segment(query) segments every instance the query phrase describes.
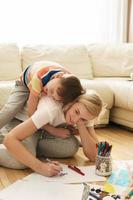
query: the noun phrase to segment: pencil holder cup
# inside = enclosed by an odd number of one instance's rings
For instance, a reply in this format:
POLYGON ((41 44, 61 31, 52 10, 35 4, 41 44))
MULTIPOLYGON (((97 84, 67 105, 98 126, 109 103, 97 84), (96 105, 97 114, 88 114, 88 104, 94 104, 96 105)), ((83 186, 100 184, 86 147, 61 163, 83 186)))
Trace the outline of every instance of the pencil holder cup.
POLYGON ((95 171, 97 175, 102 176, 107 176, 111 175, 112 171, 112 164, 111 157, 109 156, 103 156, 97 155, 96 160, 96 164, 95 162, 96 167, 95 171))

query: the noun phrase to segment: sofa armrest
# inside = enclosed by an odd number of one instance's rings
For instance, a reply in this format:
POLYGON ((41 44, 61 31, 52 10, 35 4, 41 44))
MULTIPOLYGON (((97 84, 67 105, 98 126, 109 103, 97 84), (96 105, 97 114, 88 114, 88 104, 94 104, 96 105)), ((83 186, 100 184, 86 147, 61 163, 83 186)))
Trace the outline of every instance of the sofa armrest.
POLYGON ((2 107, 6 102, 11 91, 11 90, 13 87, 15 83, 14 81, 0 81, 0 108, 2 108, 2 107))

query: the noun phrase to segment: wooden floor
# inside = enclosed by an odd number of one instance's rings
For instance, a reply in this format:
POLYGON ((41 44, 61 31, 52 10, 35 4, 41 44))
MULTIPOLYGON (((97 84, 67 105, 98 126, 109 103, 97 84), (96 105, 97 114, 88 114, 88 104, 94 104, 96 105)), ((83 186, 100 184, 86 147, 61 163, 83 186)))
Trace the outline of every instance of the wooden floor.
MULTIPOLYGON (((110 125, 109 127, 105 128, 100 128, 96 129, 96 132, 99 140, 105 141, 105 140, 112 144, 113 145, 112 152, 112 158, 118 160, 128 160, 133 159, 133 132, 125 130, 115 125, 110 125)), ((32 172, 30 169, 24 170, 13 170, 0 167, 0 190, 1 190, 11 184, 17 180, 18 180, 31 173, 32 172)), ((81 166, 82 165, 88 165, 90 164, 83 154, 82 149, 81 147, 75 157, 76 158, 64 159, 60 159, 59 161, 66 164, 71 163, 81 166)))

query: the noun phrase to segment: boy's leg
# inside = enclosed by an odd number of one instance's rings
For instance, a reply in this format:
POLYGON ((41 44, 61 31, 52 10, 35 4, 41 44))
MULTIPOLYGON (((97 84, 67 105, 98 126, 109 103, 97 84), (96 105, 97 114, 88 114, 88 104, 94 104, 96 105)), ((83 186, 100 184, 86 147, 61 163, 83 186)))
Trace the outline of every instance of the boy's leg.
POLYGON ((16 83, 15 88, 14 88, 9 96, 8 100, 6 104, 4 106, 0 111, 0 129, 15 117, 15 116, 23 107, 25 102, 28 100, 29 92, 28 88, 23 84, 19 81, 16 81, 16 83))
POLYGON ((77 138, 76 137, 72 135, 69 137, 65 139, 60 138, 58 137, 52 136, 49 134, 45 132, 44 133, 44 138, 39 141, 38 144, 37 152, 37 156, 42 156, 52 158, 65 158, 74 156, 78 150, 79 146, 79 142, 77 138))
MULTIPOLYGON (((15 159, 3 144, 0 144, 0 166, 3 166, 8 168, 17 169, 23 169, 27 168, 27 167, 15 159)), ((26 148, 27 149, 35 156, 36 156, 36 149, 38 141, 39 135, 38 131, 37 133, 36 133, 32 136, 28 138, 22 142, 26 148)), ((22 122, 16 119, 13 120, 12 120, 8 126, 8 130, 6 131, 9 131, 16 126, 22 122)))

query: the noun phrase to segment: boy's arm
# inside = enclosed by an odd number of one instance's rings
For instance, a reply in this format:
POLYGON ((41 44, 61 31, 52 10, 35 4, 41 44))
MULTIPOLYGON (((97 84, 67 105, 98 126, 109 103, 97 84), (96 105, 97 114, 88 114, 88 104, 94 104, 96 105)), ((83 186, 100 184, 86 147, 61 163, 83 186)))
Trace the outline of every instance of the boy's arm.
POLYGON ((36 96, 31 92, 30 91, 28 102, 27 100, 28 111, 28 115, 29 117, 33 115, 32 114, 36 111, 38 104, 39 100, 39 96, 36 95, 36 96))
POLYGON ((66 138, 70 136, 70 132, 69 129, 63 128, 55 127, 49 124, 45 125, 42 127, 42 128, 48 132, 48 133, 57 137, 66 138))
POLYGON ((39 100, 40 97, 42 92, 43 88, 42 82, 38 74, 39 73, 35 73, 31 80, 30 81, 28 85, 28 87, 30 91, 29 98, 27 104, 28 102, 28 115, 31 116, 32 116, 32 114, 36 111, 39 100))
POLYGON ((79 132, 79 136, 80 134, 81 141, 83 148, 84 153, 86 157, 90 159, 91 161, 95 161, 96 155, 96 146, 97 140, 94 135, 95 135, 94 133, 94 129, 93 127, 87 128, 86 127, 83 121, 82 120, 78 122, 77 125, 79 132))

